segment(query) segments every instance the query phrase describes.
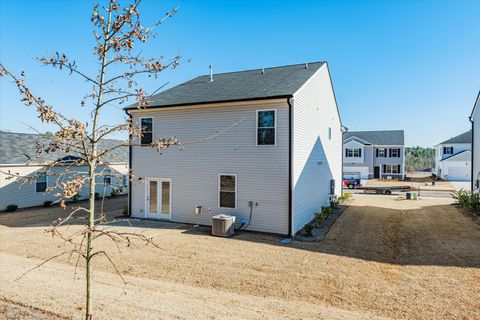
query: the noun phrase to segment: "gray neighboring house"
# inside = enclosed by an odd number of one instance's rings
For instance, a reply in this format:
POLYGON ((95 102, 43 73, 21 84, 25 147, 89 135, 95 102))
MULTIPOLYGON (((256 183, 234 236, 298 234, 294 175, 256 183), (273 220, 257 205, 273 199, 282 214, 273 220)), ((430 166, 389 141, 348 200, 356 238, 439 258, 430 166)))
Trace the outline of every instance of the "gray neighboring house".
POLYGON ((384 131, 352 131, 346 132, 343 136, 343 176, 347 178, 351 177, 363 179, 405 179, 405 161, 404 130, 386 130, 384 131))
MULTIPOLYGON (((43 143, 49 143, 49 138, 38 134, 18 133, 0 131, 0 210, 4 210, 9 204, 16 204, 19 208, 43 205, 47 201, 55 201, 59 199, 54 195, 59 189, 48 192, 47 188, 54 186, 68 163, 59 164, 50 169, 45 166, 47 162, 62 160, 74 159, 78 156, 74 153, 67 156, 59 152, 48 153, 36 159, 35 155, 36 141, 43 143), (8 173, 18 174, 22 176, 34 176, 38 177, 35 181, 21 185, 13 179, 8 179, 8 173)), ((119 193, 126 193, 128 189, 128 180, 126 175, 128 171, 128 148, 119 148, 107 159, 110 165, 101 167, 97 170, 106 176, 98 177, 96 192, 109 196, 114 188, 119 193)), ((88 172, 88 166, 69 166, 70 174, 61 178, 63 179, 75 174, 80 174, 88 172)), ((114 146, 122 142, 114 140, 106 140, 99 146, 99 150, 114 146)), ((82 200, 89 196, 88 186, 83 186, 79 193, 82 200)))
POLYGON ((133 121, 143 128, 142 146, 131 147, 131 168, 135 177, 131 185, 129 210, 132 217, 207 225, 211 225, 212 215, 227 214, 236 216, 236 226, 257 231, 293 235, 312 219, 321 208, 329 204, 331 197, 341 195, 342 128, 327 62, 303 64, 200 76, 154 96, 148 107, 139 109, 134 106, 126 108, 133 121), (182 151, 174 147, 163 150, 161 156, 149 145, 154 140, 172 136, 186 143, 182 151))
POLYGON ((480 193, 480 91, 479 91, 471 114, 469 118, 472 126, 472 156, 471 163, 472 161, 471 170, 471 191, 476 194, 480 193))

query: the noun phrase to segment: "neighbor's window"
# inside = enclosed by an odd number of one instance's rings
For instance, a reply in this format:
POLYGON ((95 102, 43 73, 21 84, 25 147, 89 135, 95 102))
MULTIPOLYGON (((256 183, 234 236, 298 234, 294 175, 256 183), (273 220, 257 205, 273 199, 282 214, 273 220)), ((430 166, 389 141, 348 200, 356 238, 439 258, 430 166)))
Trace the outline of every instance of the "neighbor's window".
POLYGON ((361 157, 361 153, 362 155, 361 149, 346 149, 346 157, 361 157))
POLYGON ((153 141, 153 118, 141 118, 141 133, 142 131, 141 144, 144 145, 151 144, 153 141))
POLYGON ((443 147, 443 154, 445 155, 449 155, 453 154, 453 147, 443 147))
POLYGON ((400 172, 400 166, 398 165, 385 165, 385 172, 383 173, 392 174, 399 174, 400 172))
POLYGON ((390 150, 390 157, 396 158, 394 157, 400 157, 400 149, 398 148, 393 148, 391 149, 390 150))
POLYGON ((328 139, 331 140, 332 138, 332 130, 330 126, 328 129, 328 139))
POLYGON ((377 157, 386 157, 386 149, 384 148, 378 148, 377 151, 377 157))
POLYGON ((128 175, 124 175, 122 178, 122 184, 125 186, 127 186, 129 182, 128 175))
POLYGON ((47 188, 47 174, 48 173, 44 172, 37 177, 35 185, 36 191, 38 193, 45 192, 47 188))
POLYGON ((111 185, 111 171, 109 170, 105 170, 104 173, 104 185, 108 186, 111 185))
POLYGON ((265 110, 263 111, 257 111, 257 145, 275 145, 276 115, 276 110, 265 110))
POLYGON ((236 208, 236 175, 219 175, 219 208, 236 208))

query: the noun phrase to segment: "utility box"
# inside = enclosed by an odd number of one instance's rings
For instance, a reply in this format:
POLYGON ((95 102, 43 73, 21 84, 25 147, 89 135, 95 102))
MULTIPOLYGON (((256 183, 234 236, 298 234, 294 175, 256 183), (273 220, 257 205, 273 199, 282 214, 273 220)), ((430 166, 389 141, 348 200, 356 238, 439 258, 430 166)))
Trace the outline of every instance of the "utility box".
POLYGON ((406 199, 409 200, 417 200, 418 196, 417 192, 415 192, 409 191, 411 192, 406 192, 406 199))
POLYGON ((235 216, 232 216, 223 214, 219 214, 212 217, 212 235, 217 236, 225 237, 229 237, 234 235, 235 216))

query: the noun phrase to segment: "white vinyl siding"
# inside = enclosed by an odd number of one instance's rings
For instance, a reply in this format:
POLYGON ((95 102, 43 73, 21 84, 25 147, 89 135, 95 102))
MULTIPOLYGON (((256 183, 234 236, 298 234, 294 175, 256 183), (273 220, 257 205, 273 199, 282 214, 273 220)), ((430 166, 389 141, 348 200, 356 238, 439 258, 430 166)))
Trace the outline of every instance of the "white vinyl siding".
POLYGON ((323 65, 294 96, 293 109, 293 125, 294 131, 293 148, 294 152, 293 157, 293 212, 294 232, 299 230, 314 218, 315 213, 321 210, 321 207, 329 204, 330 190, 330 180, 335 180, 335 195, 341 194, 342 169, 342 137, 340 121, 328 71, 327 65, 323 65), (328 139, 328 128, 332 128, 332 140, 328 139))
POLYGON ((134 121, 140 117, 154 117, 154 135, 156 139, 166 137, 176 136, 180 141, 200 141, 199 143, 186 145, 180 150, 174 146, 164 150, 160 156, 153 148, 132 147, 132 168, 135 178, 132 187, 132 216, 144 218, 145 192, 143 177, 162 178, 167 177, 172 179, 172 221, 209 225, 213 214, 232 214, 236 216, 237 225, 244 219, 248 219, 250 210, 247 202, 252 201, 259 203, 254 209, 249 230, 253 230, 284 234, 288 233, 288 150, 289 112, 286 99, 281 100, 235 103, 214 104, 198 106, 156 109, 148 111, 132 111, 134 121), (272 110, 276 110, 276 146, 265 148, 256 146, 257 110, 272 110), (236 209, 226 208, 219 208, 218 181, 219 173, 237 173, 237 198, 236 209), (224 132, 204 142, 201 140, 218 132, 224 132), (195 214, 196 206, 202 206, 202 214, 195 214))

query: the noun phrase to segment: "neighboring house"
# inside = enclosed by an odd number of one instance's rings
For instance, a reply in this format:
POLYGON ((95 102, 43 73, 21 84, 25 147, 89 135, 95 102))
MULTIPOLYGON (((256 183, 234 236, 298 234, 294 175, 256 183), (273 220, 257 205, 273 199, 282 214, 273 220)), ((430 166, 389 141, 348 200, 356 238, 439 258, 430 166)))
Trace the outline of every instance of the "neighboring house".
POLYGON ((471 181, 471 159, 472 137, 472 130, 466 132, 445 141, 435 146, 435 172, 438 177, 444 180, 459 181, 471 181))
MULTIPOLYGON (((47 192, 49 187, 55 186, 57 180, 67 178, 74 175, 88 172, 88 167, 73 165, 68 161, 78 159, 75 154, 66 156, 59 152, 41 155, 38 159, 35 157, 36 141, 47 144, 49 139, 37 134, 16 133, 0 131, 0 210, 4 210, 9 204, 14 204, 21 208, 42 205, 46 202, 59 200, 55 195, 58 189, 47 192), (22 185, 14 179, 9 179, 8 173, 37 177, 37 179, 22 185), (46 162, 62 160, 62 164, 56 165, 52 169, 45 167, 46 162), (67 167, 70 172, 67 176, 59 176, 67 167), (27 161, 29 156, 31 160, 27 161)), ((109 196, 114 188, 119 193, 127 193, 128 180, 126 175, 128 171, 128 148, 118 148, 108 160, 110 164, 107 168, 103 166, 98 169, 106 176, 98 176, 96 192, 109 196)), ((80 199, 87 199, 89 194, 87 184, 79 191, 80 199)), ((102 146, 107 148, 121 142, 113 140, 106 140, 102 146)))
POLYGON ((135 122, 143 128, 144 133, 141 143, 146 146, 131 147, 131 167, 136 179, 131 184, 130 214, 134 217, 158 219, 206 225, 211 225, 212 215, 227 214, 236 216, 236 224, 249 230, 292 235, 313 219, 316 212, 329 203, 331 196, 341 194, 341 150, 342 128, 327 63, 312 63, 200 76, 154 96, 148 107, 141 109, 134 107, 126 108, 135 122), (149 144, 154 140, 173 136, 186 144, 180 151, 174 147, 163 150, 161 156, 149 144))
POLYGON ((346 132, 343 136, 343 176, 347 178, 351 177, 363 179, 405 179, 405 165, 404 130, 386 130, 384 131, 356 131, 346 132))
POLYGON ((472 192, 479 193, 480 189, 480 92, 479 92, 470 117, 470 120, 472 124, 472 161, 472 183, 471 188, 472 192))

